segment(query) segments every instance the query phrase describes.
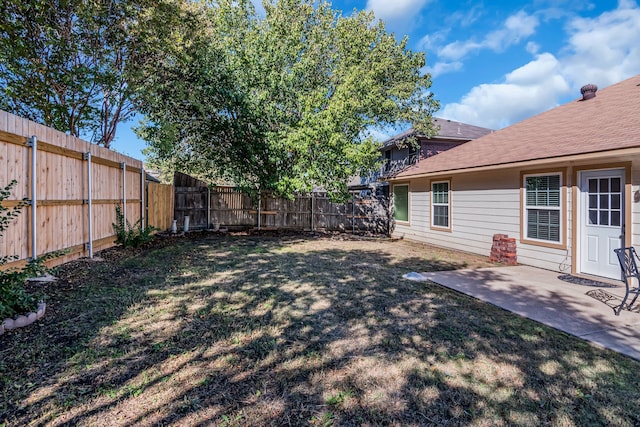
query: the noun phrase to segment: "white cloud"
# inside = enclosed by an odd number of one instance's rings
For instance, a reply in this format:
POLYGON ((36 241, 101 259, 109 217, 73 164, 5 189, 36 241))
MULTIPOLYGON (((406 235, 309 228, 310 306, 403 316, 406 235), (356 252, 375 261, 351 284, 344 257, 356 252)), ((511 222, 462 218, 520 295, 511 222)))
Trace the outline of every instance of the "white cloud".
POLYGON ((593 19, 576 18, 568 23, 567 28, 570 35, 569 43, 565 50, 567 54, 564 60, 564 71, 577 87, 587 83, 594 83, 602 87, 615 83, 640 72, 640 14, 640 8, 633 2, 621 1, 618 9, 603 14, 593 19))
POLYGON ((468 27, 477 22, 483 14, 483 10, 480 6, 476 6, 467 10, 454 12, 446 21, 448 26, 457 27, 468 27))
POLYGON ((438 62, 433 66, 428 66, 423 69, 423 71, 431 74, 432 78, 451 72, 460 70, 463 66, 462 62, 458 61, 448 63, 446 62, 438 62))
POLYGON ((529 41, 526 46, 526 48, 527 52, 533 55, 535 55, 539 52, 540 48, 540 45, 532 41, 529 41))
MULTIPOLYGON (((574 18, 567 22, 566 30, 570 36, 567 43, 557 54, 547 53, 537 54, 539 46, 533 42, 527 43, 527 51, 535 56, 532 61, 505 75, 501 83, 479 85, 473 88, 458 102, 445 105, 441 114, 445 118, 497 129, 512 124, 580 96, 578 89, 584 84, 593 83, 602 88, 625 79, 640 72, 640 18, 640 9, 635 2, 622 0, 617 9, 593 18, 574 18)), ((529 30, 535 27, 530 25, 529 30)))
POLYGON ((506 76, 504 83, 494 84, 483 84, 475 87, 458 102, 446 105, 442 111, 442 117, 454 120, 491 128, 498 129, 557 105, 560 96, 565 95, 570 91, 569 85, 559 72, 559 62, 551 53, 545 53, 538 56, 526 65, 515 70, 506 76))
POLYGON ((422 37, 418 43, 419 49, 424 50, 429 50, 437 48, 446 38, 449 32, 449 29, 445 29, 428 34, 422 37))
POLYGON ((481 49, 484 46, 480 43, 470 40, 462 42, 457 41, 450 43, 445 46, 438 51, 438 56, 445 59, 452 60, 458 60, 462 58, 472 51, 481 49))
POLYGON ((366 9, 374 11, 376 17, 383 20, 392 26, 402 22, 410 24, 414 22, 415 17, 419 15, 420 10, 425 7, 430 0, 396 0, 392 1, 386 0, 367 0, 366 9))
POLYGON ((502 51, 509 47, 534 34, 539 22, 538 18, 534 15, 530 15, 523 11, 519 12, 507 18, 502 27, 487 34, 484 39, 478 42, 474 40, 456 41, 445 46, 438 51, 438 55, 445 60, 459 60, 473 51, 484 49, 489 49, 498 52, 502 51))

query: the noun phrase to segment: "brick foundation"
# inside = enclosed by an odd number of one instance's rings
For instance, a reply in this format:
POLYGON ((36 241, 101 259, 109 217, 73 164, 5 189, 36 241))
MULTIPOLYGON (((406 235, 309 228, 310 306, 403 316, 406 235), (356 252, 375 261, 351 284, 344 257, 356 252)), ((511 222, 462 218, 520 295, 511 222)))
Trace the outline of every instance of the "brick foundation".
POLYGON ((510 238, 505 234, 495 234, 493 237, 493 243, 489 259, 492 262, 502 263, 508 265, 517 265, 516 238, 510 238))

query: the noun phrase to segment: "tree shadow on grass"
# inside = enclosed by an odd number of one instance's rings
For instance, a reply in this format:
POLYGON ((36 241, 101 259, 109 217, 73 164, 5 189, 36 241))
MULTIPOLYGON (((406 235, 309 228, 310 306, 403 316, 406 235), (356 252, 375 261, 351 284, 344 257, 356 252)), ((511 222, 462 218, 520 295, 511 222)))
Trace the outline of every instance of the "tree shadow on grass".
POLYGON ((476 424, 498 425, 583 424, 634 423, 635 409, 624 400, 635 394, 637 363, 618 355, 593 348, 579 341, 481 302, 431 284, 406 281, 400 276, 410 271, 444 270, 465 267, 464 263, 428 256, 410 256, 389 246, 407 243, 383 241, 331 241, 292 236, 283 238, 216 236, 143 251, 130 257, 104 263, 71 265, 46 323, 2 337, 2 419, 12 424, 211 425, 381 425, 476 424))

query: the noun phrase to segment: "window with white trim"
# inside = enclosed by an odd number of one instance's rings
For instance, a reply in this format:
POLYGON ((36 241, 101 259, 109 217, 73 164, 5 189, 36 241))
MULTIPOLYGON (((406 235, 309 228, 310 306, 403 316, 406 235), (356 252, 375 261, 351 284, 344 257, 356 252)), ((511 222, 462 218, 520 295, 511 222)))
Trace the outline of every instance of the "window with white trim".
POLYGON ((435 227, 449 228, 450 220, 450 204, 449 185, 449 181, 444 181, 440 182, 432 182, 431 187, 432 192, 431 197, 432 226, 435 227))
POLYGON ((556 243, 560 243, 562 238, 561 227, 562 220, 561 202, 562 177, 560 173, 555 174, 535 175, 524 175, 525 202, 525 235, 527 239, 546 241, 556 243))
POLYGON ((408 189, 408 185, 394 185, 393 190, 394 212, 394 216, 395 220, 400 221, 409 221, 409 206, 408 189))

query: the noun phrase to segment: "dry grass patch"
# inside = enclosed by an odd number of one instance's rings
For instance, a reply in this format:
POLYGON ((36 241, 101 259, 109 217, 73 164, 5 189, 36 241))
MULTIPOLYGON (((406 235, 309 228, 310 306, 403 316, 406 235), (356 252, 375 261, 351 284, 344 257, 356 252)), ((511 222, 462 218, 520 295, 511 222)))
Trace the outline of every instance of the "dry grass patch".
POLYGON ((487 266, 486 259, 408 242, 346 236, 289 236, 203 235, 185 239, 158 240, 145 249, 135 251, 111 250, 103 253, 104 263, 74 262, 59 268, 60 283, 48 285, 49 307, 43 322, 0 336, 0 425, 199 425, 240 426, 437 425, 507 426, 640 425, 636 403, 640 395, 637 377, 639 363, 612 352, 597 349, 580 340, 430 283, 417 283, 401 279, 406 272, 487 266))

